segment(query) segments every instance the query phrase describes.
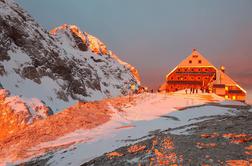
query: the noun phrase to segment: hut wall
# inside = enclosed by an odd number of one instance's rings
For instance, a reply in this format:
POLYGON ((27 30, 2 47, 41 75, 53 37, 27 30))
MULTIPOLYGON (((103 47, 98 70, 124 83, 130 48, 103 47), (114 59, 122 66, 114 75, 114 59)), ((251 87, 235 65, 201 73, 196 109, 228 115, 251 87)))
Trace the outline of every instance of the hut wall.
POLYGON ((215 80, 216 72, 215 68, 211 67, 179 67, 168 76, 166 81, 167 83, 167 91, 170 92, 176 91, 178 90, 194 88, 196 89, 200 89, 205 88, 203 89, 208 89, 209 84, 214 80, 215 80))

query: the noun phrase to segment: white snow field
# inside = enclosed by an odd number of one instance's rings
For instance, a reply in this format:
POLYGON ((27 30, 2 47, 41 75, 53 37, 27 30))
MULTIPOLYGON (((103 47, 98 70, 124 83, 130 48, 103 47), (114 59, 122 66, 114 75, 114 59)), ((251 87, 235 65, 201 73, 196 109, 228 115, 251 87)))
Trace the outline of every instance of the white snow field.
MULTIPOLYGON (((172 129, 209 119, 216 115, 227 115, 234 116, 239 111, 235 108, 228 108, 223 106, 223 104, 228 105, 234 105, 239 106, 238 102, 233 103, 213 94, 203 94, 187 95, 182 91, 170 94, 165 94, 153 93, 155 94, 146 93, 134 96, 137 99, 132 102, 127 103, 120 111, 111 106, 111 110, 114 112, 110 121, 102 125, 90 130, 77 130, 53 141, 43 143, 29 150, 32 151, 38 151, 42 148, 66 145, 72 143, 74 144, 66 149, 60 150, 50 155, 45 155, 44 158, 51 156, 52 158, 46 164, 55 165, 79 165, 86 162, 107 152, 109 152, 126 145, 134 143, 145 138, 151 133, 168 129, 172 129), (210 102, 214 102, 221 105, 219 106, 207 105, 210 102)), ((170 131, 174 134, 191 134, 182 129, 178 130, 170 131)), ((240 103, 241 107, 244 103, 240 103)))

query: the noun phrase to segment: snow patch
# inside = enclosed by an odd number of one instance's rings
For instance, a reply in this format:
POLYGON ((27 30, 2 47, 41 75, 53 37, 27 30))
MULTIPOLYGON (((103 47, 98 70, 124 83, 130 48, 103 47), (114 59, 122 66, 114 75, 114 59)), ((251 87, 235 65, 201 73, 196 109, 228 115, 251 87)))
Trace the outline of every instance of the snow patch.
MULTIPOLYGON (((78 130, 65 136, 53 141, 43 143, 37 146, 35 150, 39 150, 39 148, 47 148, 55 145, 59 146, 73 143, 73 145, 66 149, 60 150, 54 153, 52 157, 47 164, 54 165, 66 165, 66 163, 72 165, 79 165, 105 153, 126 145, 137 142, 136 140, 140 141, 140 138, 148 135, 158 130, 159 131, 166 130, 167 128, 172 129, 179 127, 196 123, 214 117, 212 116, 227 115, 234 116, 238 110, 224 107, 204 105, 217 99, 219 103, 225 100, 212 94, 207 94, 195 96, 196 95, 168 94, 153 94, 145 93, 143 94, 133 96, 134 100, 129 99, 129 103, 118 111, 113 105, 113 101, 108 102, 109 108, 113 113, 110 121, 96 128, 89 130, 78 130), (183 111, 179 110, 183 107, 183 111), (132 126, 130 127, 124 127, 126 126, 132 126)), ((178 134, 191 134, 181 130, 175 130, 171 133, 178 134)))

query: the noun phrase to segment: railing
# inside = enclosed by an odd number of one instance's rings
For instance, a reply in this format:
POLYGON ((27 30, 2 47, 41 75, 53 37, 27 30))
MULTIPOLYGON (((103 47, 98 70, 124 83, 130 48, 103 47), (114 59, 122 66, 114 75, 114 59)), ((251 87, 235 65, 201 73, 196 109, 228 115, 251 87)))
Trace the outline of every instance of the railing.
POLYGON ((239 90, 229 90, 228 93, 233 94, 243 94, 243 91, 239 90))
POLYGON ((181 74, 194 75, 215 75, 215 72, 182 72, 176 71, 175 73, 177 74, 181 74))
POLYGON ((172 80, 167 81, 168 84, 183 84, 196 85, 203 85, 203 82, 201 81, 179 81, 173 80, 175 81, 172 80))

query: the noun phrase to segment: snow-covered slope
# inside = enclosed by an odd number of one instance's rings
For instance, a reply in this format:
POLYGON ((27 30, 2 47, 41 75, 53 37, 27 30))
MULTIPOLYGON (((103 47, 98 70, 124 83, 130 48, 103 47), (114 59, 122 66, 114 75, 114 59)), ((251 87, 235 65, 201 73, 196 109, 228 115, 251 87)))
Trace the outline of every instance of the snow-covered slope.
POLYGON ((12 0, 0 0, 0 82, 5 89, 9 90, 12 95, 16 95, 25 98, 32 98, 36 97, 46 103, 54 111, 58 111, 71 105, 79 100, 86 101, 98 100, 104 98, 127 94, 129 91, 129 84, 140 84, 139 80, 136 74, 137 72, 133 67, 123 62, 108 50, 104 44, 90 34, 87 42, 80 38, 84 34, 75 26, 75 33, 68 28, 57 31, 51 35, 38 25, 31 16, 12 0), (106 54, 108 56, 101 56, 106 54))
POLYGON ((243 108, 247 107, 241 103, 233 107, 234 103, 224 103, 224 99, 214 94, 202 94, 192 95, 179 92, 167 94, 155 93, 144 93, 131 96, 131 98, 127 97, 121 97, 102 100, 98 102, 80 103, 64 111, 54 115, 47 119, 34 124, 27 129, 17 133, 14 137, 6 139, 4 143, 0 143, 0 159, 3 163, 10 162, 15 162, 19 164, 30 159, 31 156, 35 161, 39 161, 35 157, 46 154, 43 158, 47 165, 79 165, 96 157, 105 153, 126 145, 135 141, 145 137, 157 131, 178 128, 172 132, 176 134, 187 134, 184 129, 189 125, 222 115, 227 115, 234 116, 243 108), (93 113, 91 114, 92 110, 100 110, 93 113), (17 136, 20 140, 15 139, 17 136), (15 154, 23 154, 19 156, 15 154))

